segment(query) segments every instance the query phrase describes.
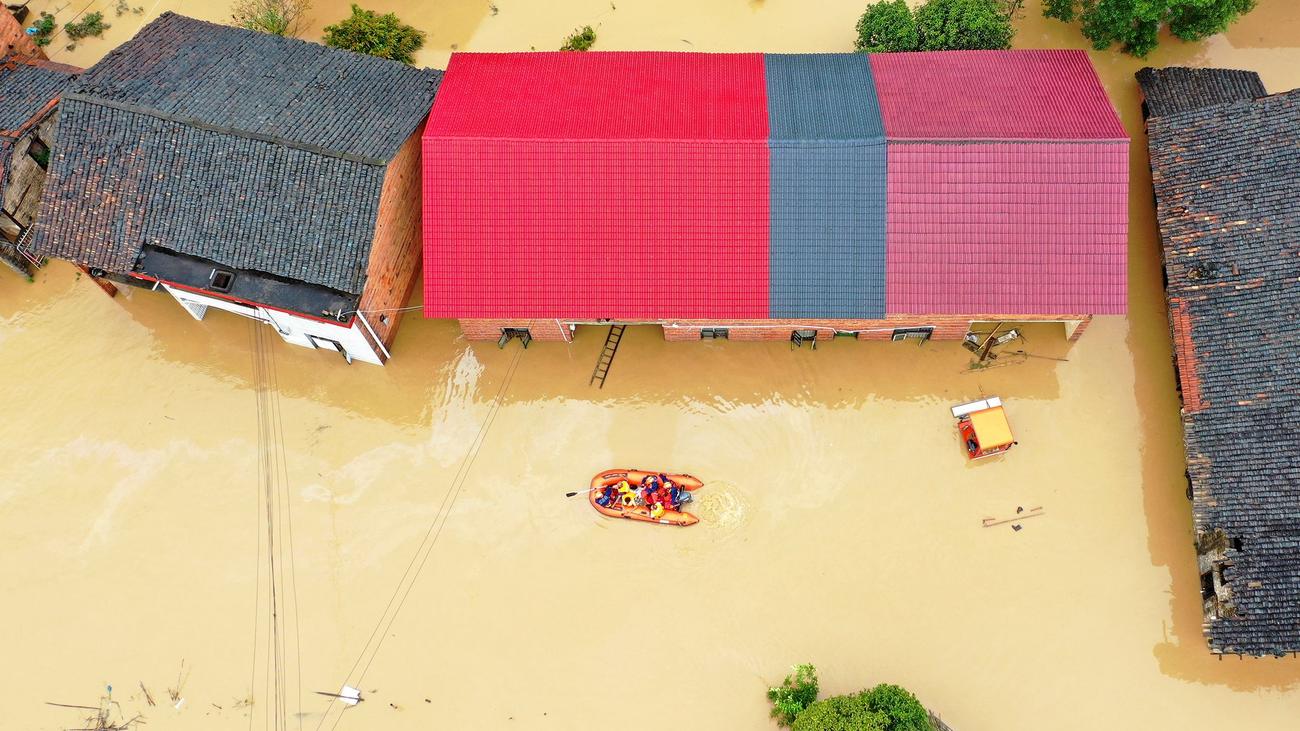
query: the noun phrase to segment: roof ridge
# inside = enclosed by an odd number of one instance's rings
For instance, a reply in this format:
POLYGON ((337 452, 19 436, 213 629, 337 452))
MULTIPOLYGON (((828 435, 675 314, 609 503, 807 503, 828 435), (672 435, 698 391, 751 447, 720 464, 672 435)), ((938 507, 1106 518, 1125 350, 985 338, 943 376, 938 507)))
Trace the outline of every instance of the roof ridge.
POLYGON ((361 156, 307 143, 298 142, 277 136, 264 134, 238 128, 213 124, 196 118, 166 113, 149 107, 113 101, 75 92, 63 93, 63 99, 141 115, 185 125, 196 128, 251 140, 281 145, 288 148, 362 164, 382 167, 388 165, 388 160, 361 156))

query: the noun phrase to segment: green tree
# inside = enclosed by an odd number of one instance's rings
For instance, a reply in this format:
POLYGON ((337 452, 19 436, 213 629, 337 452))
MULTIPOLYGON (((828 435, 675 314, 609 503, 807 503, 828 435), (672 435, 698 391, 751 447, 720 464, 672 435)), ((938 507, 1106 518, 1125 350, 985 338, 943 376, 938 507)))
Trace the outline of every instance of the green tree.
POLYGON ((781 685, 769 688, 767 692, 767 698, 773 705, 770 715, 783 727, 790 726, 803 711, 815 702, 820 689, 815 668, 812 664, 795 665, 793 674, 786 677, 781 685))
POLYGON ((835 696, 814 702, 799 714, 792 726, 792 731, 890 731, 885 716, 871 709, 865 692, 859 694, 835 696))
POLYGON ((900 686, 888 684, 881 684, 861 693, 870 711, 880 716, 885 723, 883 728, 887 731, 933 731, 928 712, 914 695, 900 686))
POLYGON ((882 0, 868 7, 857 23, 857 39, 854 44, 857 50, 873 53, 884 52, 912 51, 917 49, 919 41, 916 20, 906 0, 882 0))
POLYGON ((336 24, 324 27, 326 45, 410 64, 414 62, 414 53, 423 46, 425 34, 412 26, 405 24, 393 13, 381 15, 353 4, 351 16, 336 24))
POLYGON ((1008 49, 1014 34, 1009 15, 997 0, 929 0, 915 12, 920 50, 1008 49))
POLYGON ((1256 0, 1044 0, 1043 15, 1069 22, 1079 19, 1083 33, 1096 50, 1103 50, 1121 42, 1124 52, 1144 58, 1158 43, 1158 33, 1162 25, 1167 25, 1173 35, 1185 41, 1196 41, 1224 31, 1233 22, 1256 6, 1256 0))

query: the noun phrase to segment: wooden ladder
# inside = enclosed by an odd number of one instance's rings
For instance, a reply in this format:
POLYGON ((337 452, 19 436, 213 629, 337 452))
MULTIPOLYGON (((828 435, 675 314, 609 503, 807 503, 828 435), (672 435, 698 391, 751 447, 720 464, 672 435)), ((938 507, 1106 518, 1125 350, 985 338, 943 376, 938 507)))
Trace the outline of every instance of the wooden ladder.
POLYGON ((602 351, 588 385, 596 384, 599 380, 598 388, 602 389, 615 356, 626 326, 622 325, 611 325, 602 351))

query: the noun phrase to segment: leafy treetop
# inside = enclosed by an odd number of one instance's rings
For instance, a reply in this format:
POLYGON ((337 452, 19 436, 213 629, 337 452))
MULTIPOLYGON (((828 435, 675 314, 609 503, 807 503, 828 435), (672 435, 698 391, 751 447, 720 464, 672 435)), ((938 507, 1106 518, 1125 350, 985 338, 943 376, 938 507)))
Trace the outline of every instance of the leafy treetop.
POLYGON ((1097 50, 1104 50, 1116 43, 1121 43, 1124 52, 1143 58, 1157 46, 1159 29, 1166 24, 1173 35, 1185 41, 1196 41, 1221 32, 1256 6, 1256 0, 1044 0, 1043 15, 1069 22, 1079 18, 1083 34, 1097 50))
POLYGON ((1019 0, 929 0, 913 12, 905 0, 881 0, 868 7, 857 23, 856 49, 868 52, 887 52, 928 50, 1009 49, 1014 30, 1010 21, 1019 7, 1019 0))

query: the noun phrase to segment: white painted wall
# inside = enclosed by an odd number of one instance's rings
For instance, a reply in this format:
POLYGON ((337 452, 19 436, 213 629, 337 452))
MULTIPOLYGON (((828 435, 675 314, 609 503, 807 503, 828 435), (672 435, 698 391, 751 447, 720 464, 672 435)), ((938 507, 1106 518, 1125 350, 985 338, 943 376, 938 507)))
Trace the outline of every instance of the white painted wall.
POLYGON ((170 294, 197 320, 202 320, 210 308, 215 308, 263 322, 274 328, 286 342, 305 347, 332 350, 339 349, 351 359, 379 365, 383 362, 363 333, 356 319, 349 325, 328 323, 283 312, 260 307, 254 307, 173 287, 163 283, 162 287, 170 294), (333 344, 322 341, 331 341, 338 344, 337 349, 333 344))

